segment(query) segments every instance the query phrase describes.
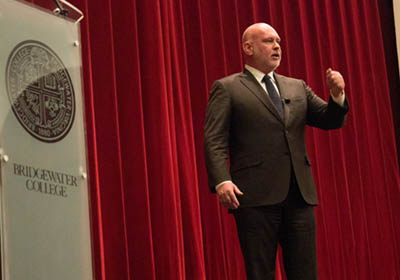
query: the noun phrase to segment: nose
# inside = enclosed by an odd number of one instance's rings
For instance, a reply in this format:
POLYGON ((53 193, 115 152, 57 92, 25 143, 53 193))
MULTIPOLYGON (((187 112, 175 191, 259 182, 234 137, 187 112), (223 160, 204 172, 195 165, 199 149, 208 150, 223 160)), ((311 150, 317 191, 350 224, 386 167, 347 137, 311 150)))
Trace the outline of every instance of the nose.
POLYGON ((279 49, 280 47, 280 45, 278 41, 274 41, 273 49, 279 49))

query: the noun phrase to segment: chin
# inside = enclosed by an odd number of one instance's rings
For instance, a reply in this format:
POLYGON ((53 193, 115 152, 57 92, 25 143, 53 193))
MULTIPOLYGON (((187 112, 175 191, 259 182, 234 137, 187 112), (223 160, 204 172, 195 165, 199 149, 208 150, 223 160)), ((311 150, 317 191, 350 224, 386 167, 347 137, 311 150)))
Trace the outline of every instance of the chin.
POLYGON ((280 65, 280 62, 277 63, 273 65, 271 65, 273 69, 272 71, 276 70, 280 65))

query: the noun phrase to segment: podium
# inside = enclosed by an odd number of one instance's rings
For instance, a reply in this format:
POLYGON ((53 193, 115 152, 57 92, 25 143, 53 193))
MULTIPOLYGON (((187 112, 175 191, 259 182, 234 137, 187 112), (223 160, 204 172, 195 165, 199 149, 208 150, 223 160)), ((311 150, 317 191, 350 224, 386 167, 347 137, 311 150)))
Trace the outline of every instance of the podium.
POLYGON ((78 23, 27 3, 14 0, 0 0, 0 157, 1 161, 0 194, 1 280, 93 280, 91 248, 89 200, 81 67, 80 32, 78 23))

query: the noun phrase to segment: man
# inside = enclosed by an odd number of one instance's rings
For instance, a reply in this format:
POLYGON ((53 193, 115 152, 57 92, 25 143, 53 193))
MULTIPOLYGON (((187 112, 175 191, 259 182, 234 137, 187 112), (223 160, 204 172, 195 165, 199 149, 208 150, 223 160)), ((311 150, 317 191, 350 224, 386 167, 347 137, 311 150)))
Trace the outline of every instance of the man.
POLYGON ((331 95, 328 103, 315 95, 303 81, 276 74, 274 70, 279 66, 281 58, 280 38, 278 34, 269 24, 257 23, 247 28, 243 34, 242 45, 245 63, 244 71, 216 81, 212 88, 207 108, 205 128, 205 157, 211 191, 216 192, 220 201, 235 217, 239 239, 246 267, 247 279, 275 279, 275 268, 277 244, 281 244, 285 269, 288 280, 317 279, 314 206, 319 203, 312 176, 311 165, 305 146, 305 126, 309 125, 325 129, 334 129, 343 126, 348 107, 344 94, 345 83, 340 73, 329 68, 326 72, 326 79, 331 95))

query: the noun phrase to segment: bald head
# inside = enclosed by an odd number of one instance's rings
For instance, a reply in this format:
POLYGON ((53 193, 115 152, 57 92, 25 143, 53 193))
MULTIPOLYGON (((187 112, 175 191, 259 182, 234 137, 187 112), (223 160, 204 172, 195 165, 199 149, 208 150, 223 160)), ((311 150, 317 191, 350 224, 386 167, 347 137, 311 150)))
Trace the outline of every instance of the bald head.
POLYGON ((261 31, 267 29, 268 29, 272 30, 276 32, 274 28, 270 25, 265 23, 256 23, 252 25, 251 25, 248 27, 246 29, 243 33, 242 38, 242 43, 244 43, 246 41, 255 39, 260 32, 261 31))
POLYGON ((268 24, 264 23, 257 23, 250 26, 243 32, 242 41, 242 46, 244 57, 245 63, 249 65, 258 69, 266 74, 274 70, 279 66, 281 57, 280 38, 278 34, 274 28, 268 24))

